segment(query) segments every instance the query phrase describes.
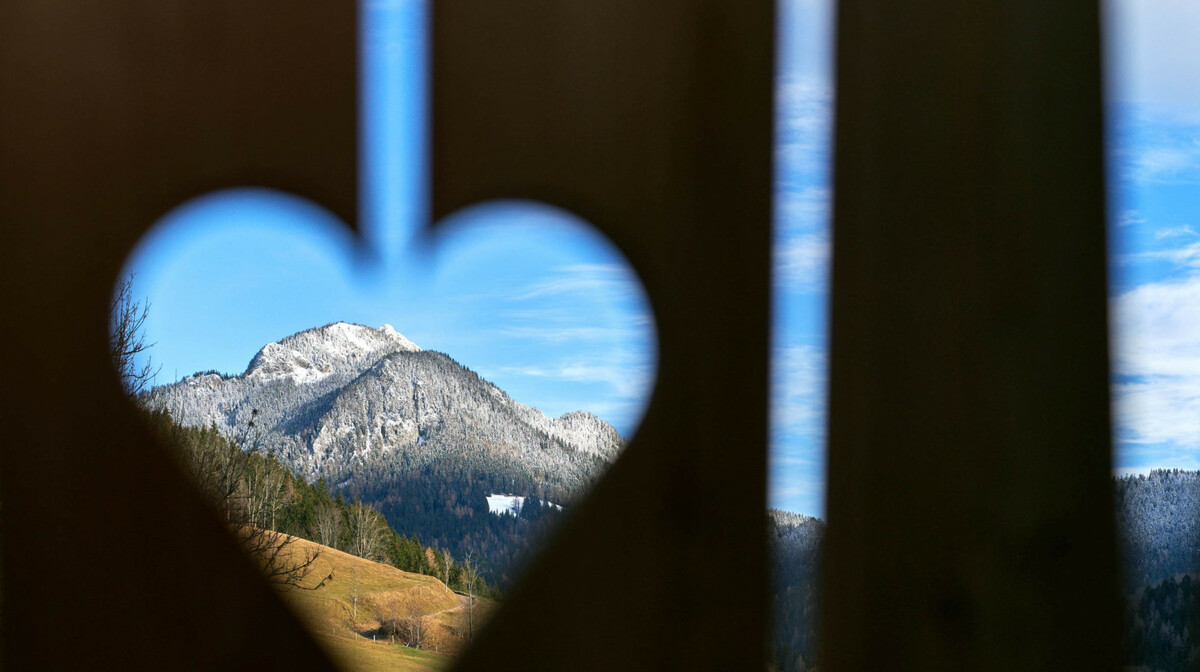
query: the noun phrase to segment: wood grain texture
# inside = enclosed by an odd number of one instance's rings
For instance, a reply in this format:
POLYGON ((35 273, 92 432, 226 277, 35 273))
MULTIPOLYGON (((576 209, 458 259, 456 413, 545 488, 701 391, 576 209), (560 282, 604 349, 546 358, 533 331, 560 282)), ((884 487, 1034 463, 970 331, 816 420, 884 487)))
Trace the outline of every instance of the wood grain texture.
POLYGON ((1119 651, 1117 570, 1112 502, 1099 24, 1097 3, 848 0, 839 4, 828 484, 822 670, 1003 670, 1116 669, 1119 651))
MULTIPOLYGON (((106 344, 108 298, 125 255, 158 216, 194 196, 227 186, 266 185, 308 197, 356 226, 356 38, 354 4, 115 1, 94 7, 16 0, 3 4, 0 212, 4 227, 4 352, 21 353, 3 370, 5 610, 4 657, 14 669, 328 669, 327 662, 275 600, 140 424, 109 367, 106 344), (153 618, 147 606, 165 601, 179 606, 174 619, 153 618)), ((434 9, 434 206, 438 217, 482 198, 531 196, 565 207, 595 223, 625 250, 646 283, 660 330, 660 379, 647 419, 627 455, 576 514, 466 660, 465 669, 726 669, 761 666, 766 618, 765 491, 770 212, 772 6, 680 1, 664 3, 443 2, 434 9), (746 577, 730 590, 711 592, 731 576, 746 577)))
POLYGON ((148 432, 122 393, 107 354, 108 308, 116 278, 128 251, 161 215, 193 197, 223 187, 255 185, 287 190, 309 197, 355 225, 357 197, 357 34, 356 3, 298 3, 279 0, 188 2, 142 0, 78 3, 13 0, 0 6, 0 209, 3 261, 3 395, 4 664, 11 669, 246 669, 329 670, 331 665, 277 599, 148 432))
POLYGON ((622 0, 605 2, 455 0, 433 8, 433 210, 438 217, 478 201, 503 197, 535 198, 565 208, 593 223, 623 249, 646 286, 659 328, 659 374, 646 418, 623 456, 561 530, 461 663, 461 670, 762 669, 768 613, 765 532, 772 122, 773 6, 769 3, 622 0))

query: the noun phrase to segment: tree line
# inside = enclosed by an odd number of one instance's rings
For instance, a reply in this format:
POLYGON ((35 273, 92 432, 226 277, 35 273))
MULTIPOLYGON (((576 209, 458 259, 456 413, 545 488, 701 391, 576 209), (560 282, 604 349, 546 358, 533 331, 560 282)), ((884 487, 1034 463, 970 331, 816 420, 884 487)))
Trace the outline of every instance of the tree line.
POLYGON ((216 509, 271 583, 288 588, 309 588, 307 578, 320 552, 300 553, 294 543, 298 537, 406 571, 437 577, 453 589, 487 597, 498 597, 498 590, 479 575, 469 584, 470 568, 447 551, 424 545, 417 537, 400 533, 389 524, 379 509, 358 499, 347 501, 340 492, 335 494, 323 479, 311 484, 296 476, 257 441, 253 420, 232 438, 227 438, 215 427, 191 427, 178 424, 167 411, 161 409, 148 413, 149 424, 162 441, 173 448, 181 466, 216 509))

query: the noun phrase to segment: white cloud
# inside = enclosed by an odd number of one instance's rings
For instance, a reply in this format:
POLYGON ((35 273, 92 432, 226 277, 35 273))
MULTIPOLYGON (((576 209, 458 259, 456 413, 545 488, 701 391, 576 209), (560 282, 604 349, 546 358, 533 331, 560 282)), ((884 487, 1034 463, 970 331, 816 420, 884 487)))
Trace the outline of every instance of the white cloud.
POLYGON ((640 295, 641 289, 634 274, 628 268, 615 264, 574 264, 557 268, 552 276, 546 280, 533 284, 512 298, 516 300, 525 300, 549 296, 579 294, 592 295, 602 293, 606 296, 616 298, 627 298, 640 295))
POLYGON ((495 330, 497 335, 506 337, 555 343, 578 342, 582 341, 619 342, 635 341, 641 337, 645 330, 614 326, 513 326, 495 330))
POLYGON ((778 195, 775 216, 777 226, 784 231, 808 231, 828 228, 828 221, 830 213, 830 189, 825 186, 809 185, 793 191, 786 191, 778 195))
POLYGON ((1144 284, 1118 296, 1113 303, 1115 350, 1115 369, 1122 375, 1145 376, 1200 376, 1200 275, 1184 279, 1144 284))
POLYGON ((776 88, 777 106, 780 112, 778 123, 778 130, 783 133, 802 133, 813 138, 822 137, 831 126, 830 114, 833 92, 829 82, 811 78, 795 78, 780 81, 776 88))
POLYGON ((1161 457, 1163 453, 1200 448, 1200 385, 1195 378, 1184 376, 1154 376, 1132 383, 1123 383, 1114 386, 1117 428, 1125 460, 1149 457, 1161 457))
MULTIPOLYGON (((772 419, 773 433, 778 435, 801 436, 820 438, 824 435, 826 360, 824 352, 818 346, 808 345, 776 347, 772 369, 772 419)), ((799 456, 793 455, 780 455, 780 459, 799 456)))
MULTIPOLYGON (((1193 243, 1174 248, 1147 251, 1124 255, 1119 258, 1122 263, 1135 263, 1146 259, 1157 260, 1166 260, 1181 268, 1190 269, 1200 269, 1200 242, 1193 243)), ((1156 240, 1167 236, 1156 236, 1156 240)))
POLYGON ((640 400, 644 398, 654 374, 653 367, 647 363, 637 361, 632 357, 615 356, 602 361, 591 359, 572 360, 552 366, 507 366, 499 369, 506 373, 539 378, 543 378, 582 383, 598 383, 610 386, 614 391, 617 398, 624 400, 640 400))
POLYGON ((828 172, 832 106, 828 84, 804 79, 782 81, 777 88, 778 101, 777 144, 778 176, 775 219, 777 230, 774 255, 775 279, 781 289, 809 293, 825 291, 830 253, 829 235, 830 199, 828 172))
POLYGON ((777 86, 776 156, 780 186, 786 192, 797 179, 825 183, 829 167, 829 157, 832 138, 832 90, 827 82, 810 79, 782 80, 777 86))
POLYGON ((1148 147, 1131 156, 1132 179, 1143 182, 1188 182, 1194 178, 1193 172, 1200 169, 1200 145, 1193 143, 1148 147))
MULTIPOLYGON (((1144 446, 1160 459, 1165 456, 1182 457, 1185 451, 1200 448, 1200 274, 1182 279, 1144 284, 1116 297, 1113 302, 1114 371, 1120 378, 1113 388, 1117 434, 1122 447, 1123 460, 1138 458, 1139 446, 1144 446)), ((1200 242, 1174 251, 1178 263, 1195 266, 1200 258, 1200 242)))
POLYGON ((1146 220, 1135 210, 1129 209, 1122 212, 1117 221, 1118 226, 1127 226, 1145 224, 1146 220))
POLYGON ((1180 226, 1171 228, 1158 230, 1155 234, 1155 239, 1160 240, 1184 236, 1190 236, 1194 237, 1198 236, 1195 230, 1189 225, 1184 224, 1180 226))
POLYGON ((786 290, 815 293, 824 291, 828 284, 828 273, 831 250, 828 236, 823 232, 795 236, 778 245, 775 252, 776 281, 786 290))

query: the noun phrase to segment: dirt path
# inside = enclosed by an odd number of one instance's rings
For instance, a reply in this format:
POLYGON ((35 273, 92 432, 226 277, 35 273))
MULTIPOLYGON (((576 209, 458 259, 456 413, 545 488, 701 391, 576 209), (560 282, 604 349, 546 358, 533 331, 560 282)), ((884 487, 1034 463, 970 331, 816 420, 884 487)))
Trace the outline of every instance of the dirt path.
POLYGON ((464 595, 460 595, 456 593, 456 595, 459 599, 459 604, 455 606, 446 608, 444 609, 426 614, 423 616, 430 617, 446 613, 462 610, 468 606, 468 602, 471 598, 464 595))

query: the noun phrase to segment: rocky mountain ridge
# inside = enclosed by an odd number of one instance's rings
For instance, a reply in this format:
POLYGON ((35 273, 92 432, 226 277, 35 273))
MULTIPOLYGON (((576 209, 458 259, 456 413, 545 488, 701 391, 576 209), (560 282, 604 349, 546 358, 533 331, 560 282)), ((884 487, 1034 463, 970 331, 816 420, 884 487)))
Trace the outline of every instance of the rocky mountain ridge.
POLYGON ((555 419, 508 397, 502 390, 440 352, 424 350, 388 325, 377 328, 339 322, 300 332, 262 347, 241 375, 197 374, 170 385, 158 386, 141 397, 147 408, 164 408, 183 425, 215 425, 224 434, 258 444, 306 479, 327 478, 332 484, 368 474, 407 474, 437 466, 493 483, 504 490, 564 500, 577 494, 614 460, 625 443, 616 430, 595 415, 577 410, 555 419))

